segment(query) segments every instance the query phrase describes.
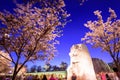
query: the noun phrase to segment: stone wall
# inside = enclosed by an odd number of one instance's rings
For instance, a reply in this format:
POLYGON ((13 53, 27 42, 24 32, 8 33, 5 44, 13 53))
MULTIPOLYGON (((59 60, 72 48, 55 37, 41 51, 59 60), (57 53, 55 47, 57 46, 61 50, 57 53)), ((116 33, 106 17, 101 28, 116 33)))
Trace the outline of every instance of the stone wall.
POLYGON ((106 72, 112 72, 112 71, 109 66, 109 65, 105 63, 105 62, 100 59, 96 58, 92 58, 94 68, 95 72, 95 73, 106 72))

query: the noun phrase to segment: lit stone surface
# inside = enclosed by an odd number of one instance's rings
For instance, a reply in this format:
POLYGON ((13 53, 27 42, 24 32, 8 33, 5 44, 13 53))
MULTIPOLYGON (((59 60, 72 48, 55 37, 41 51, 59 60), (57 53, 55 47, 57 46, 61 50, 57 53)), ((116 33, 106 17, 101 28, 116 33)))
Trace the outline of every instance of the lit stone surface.
POLYGON ((96 80, 96 78, 92 62, 92 60, 88 51, 87 47, 85 45, 81 44, 75 44, 77 45, 73 45, 71 48, 71 50, 69 54, 70 56, 71 62, 70 60, 70 65, 67 70, 67 80, 71 80, 71 77, 73 73, 75 73, 77 77, 77 80, 96 80))

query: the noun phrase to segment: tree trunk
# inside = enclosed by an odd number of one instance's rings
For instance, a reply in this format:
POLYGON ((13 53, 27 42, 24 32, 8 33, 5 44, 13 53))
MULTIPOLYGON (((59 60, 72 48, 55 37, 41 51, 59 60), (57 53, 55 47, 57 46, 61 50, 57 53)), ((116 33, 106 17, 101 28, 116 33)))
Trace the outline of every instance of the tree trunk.
POLYGON ((117 72, 116 73, 120 80, 120 68, 119 61, 117 61, 114 57, 113 59, 116 67, 118 69, 113 72, 117 72))
POLYGON ((17 73, 18 61, 17 59, 17 63, 15 65, 13 74, 12 79, 13 80, 15 80, 16 77, 18 72, 17 73))
POLYGON ((13 80, 15 80, 17 75, 16 70, 13 74, 12 79, 13 80))

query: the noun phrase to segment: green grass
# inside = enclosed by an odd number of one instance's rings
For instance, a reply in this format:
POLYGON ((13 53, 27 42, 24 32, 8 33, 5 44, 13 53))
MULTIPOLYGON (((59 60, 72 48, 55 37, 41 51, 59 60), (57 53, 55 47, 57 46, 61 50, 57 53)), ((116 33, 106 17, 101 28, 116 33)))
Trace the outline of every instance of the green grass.
POLYGON ((26 75, 31 75, 29 74, 34 75, 38 75, 39 76, 44 74, 49 75, 53 74, 57 76, 61 75, 63 75, 61 76, 65 78, 67 76, 67 72, 65 71, 52 71, 50 72, 42 72, 30 73, 26 73, 26 75))

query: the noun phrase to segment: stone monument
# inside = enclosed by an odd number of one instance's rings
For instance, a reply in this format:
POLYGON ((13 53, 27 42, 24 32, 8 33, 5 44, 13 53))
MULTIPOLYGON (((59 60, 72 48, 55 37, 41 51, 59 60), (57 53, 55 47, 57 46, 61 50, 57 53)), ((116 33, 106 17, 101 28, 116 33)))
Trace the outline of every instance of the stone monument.
POLYGON ((70 65, 67 70, 67 80, 71 80, 72 75, 75 74, 77 78, 76 80, 97 80, 96 77, 94 70, 94 69, 93 65, 92 60, 88 51, 87 47, 83 44, 75 44, 77 45, 73 45, 71 48, 71 50, 69 54, 70 58, 71 62, 70 60, 70 65))

